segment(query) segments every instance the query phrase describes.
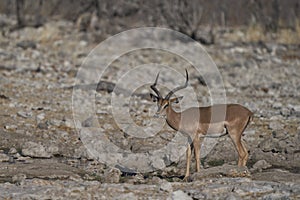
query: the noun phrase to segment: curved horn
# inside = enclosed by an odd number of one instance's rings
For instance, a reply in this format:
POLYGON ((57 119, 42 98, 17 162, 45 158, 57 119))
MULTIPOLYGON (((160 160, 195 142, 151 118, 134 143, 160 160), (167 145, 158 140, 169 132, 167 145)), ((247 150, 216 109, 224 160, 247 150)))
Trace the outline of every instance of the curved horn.
POLYGON ((157 96, 161 98, 162 97, 160 93, 157 89, 156 86, 159 75, 159 73, 158 73, 155 80, 154 84, 153 84, 150 86, 153 91, 157 94, 157 96))
POLYGON ((170 99, 171 96, 176 92, 187 87, 188 85, 188 74, 187 69, 185 69, 186 73, 186 81, 184 85, 182 86, 177 87, 172 90, 166 95, 165 99, 170 99))

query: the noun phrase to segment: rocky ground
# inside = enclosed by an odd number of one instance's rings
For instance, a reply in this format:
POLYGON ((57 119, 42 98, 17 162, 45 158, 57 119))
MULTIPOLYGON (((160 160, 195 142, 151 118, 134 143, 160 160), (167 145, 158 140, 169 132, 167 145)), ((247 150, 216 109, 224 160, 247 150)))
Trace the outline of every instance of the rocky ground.
MULTIPOLYGON (((216 43, 205 48, 218 66, 223 79, 227 94, 227 101, 244 105, 255 113, 253 121, 246 130, 244 136, 250 155, 247 168, 236 168, 237 154, 229 137, 222 137, 210 152, 202 158, 202 172, 191 175, 191 182, 183 182, 181 178, 184 173, 184 154, 175 158, 169 157, 158 167, 155 162, 150 163, 150 173, 126 173, 115 167, 108 166, 98 161, 88 154, 73 121, 72 98, 73 90, 81 87, 73 87, 77 71, 88 54, 106 35, 96 32, 79 32, 71 21, 51 21, 38 28, 27 27, 10 32, 9 27, 16 22, 1 15, 2 33, 0 37, 0 106, 1 110, 0 131, 0 198, 5 199, 88 199, 92 198, 103 199, 300 199, 300 105, 300 51, 299 44, 289 44, 274 42, 270 38, 259 42, 246 39, 244 30, 221 30, 217 32, 216 43)), ((154 137, 147 139, 137 139, 128 135, 117 126, 111 114, 111 92, 116 82, 115 75, 122 75, 122 65, 128 60, 130 66, 155 61, 177 66, 188 66, 176 58, 164 53, 153 57, 153 51, 131 52, 123 58, 119 58, 111 64, 110 70, 105 75, 105 80, 96 86, 96 109, 97 119, 89 118, 80 125, 84 127, 92 127, 94 123, 99 123, 101 129, 109 139, 126 151, 137 152, 146 152, 166 145, 175 133, 166 126, 154 137)), ((155 107, 148 97, 149 89, 145 86, 134 93, 128 106, 133 120, 138 125, 145 126, 150 118, 149 111, 155 107)), ((210 103, 209 93, 202 78, 190 69, 190 85, 199 92, 197 99, 200 103, 206 105, 210 103)), ((170 81, 167 77, 162 82, 170 81)))

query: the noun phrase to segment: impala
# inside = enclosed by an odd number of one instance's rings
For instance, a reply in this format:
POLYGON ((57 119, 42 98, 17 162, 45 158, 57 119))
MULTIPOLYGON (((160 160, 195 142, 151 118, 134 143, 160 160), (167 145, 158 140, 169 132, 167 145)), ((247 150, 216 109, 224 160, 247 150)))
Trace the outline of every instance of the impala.
POLYGON ((225 134, 229 134, 238 153, 238 166, 245 166, 248 158, 248 153, 244 143, 241 139, 242 134, 251 120, 253 113, 245 107, 238 104, 218 104, 206 107, 192 107, 180 112, 176 112, 172 107, 172 103, 178 103, 183 97, 177 97, 171 98, 175 92, 185 88, 188 86, 188 73, 186 69, 186 81, 183 86, 179 86, 170 91, 163 99, 163 97, 156 87, 159 74, 158 72, 154 83, 150 86, 156 95, 151 93, 150 95, 153 101, 157 103, 158 108, 155 115, 157 117, 164 116, 168 125, 175 130, 188 135, 189 137, 189 141, 186 153, 186 171, 184 180, 188 180, 190 173, 191 152, 194 150, 194 154, 196 158, 196 169, 198 173, 200 170, 200 156, 201 138, 205 137, 212 133, 221 133, 225 130, 225 134))

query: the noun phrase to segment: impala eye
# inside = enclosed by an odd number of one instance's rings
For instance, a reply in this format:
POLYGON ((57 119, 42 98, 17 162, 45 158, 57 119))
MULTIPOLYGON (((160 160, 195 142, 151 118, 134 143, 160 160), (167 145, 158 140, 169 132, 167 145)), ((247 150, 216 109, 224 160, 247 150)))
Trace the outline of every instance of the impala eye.
POLYGON ((167 103, 164 107, 164 109, 167 108, 168 104, 167 103))

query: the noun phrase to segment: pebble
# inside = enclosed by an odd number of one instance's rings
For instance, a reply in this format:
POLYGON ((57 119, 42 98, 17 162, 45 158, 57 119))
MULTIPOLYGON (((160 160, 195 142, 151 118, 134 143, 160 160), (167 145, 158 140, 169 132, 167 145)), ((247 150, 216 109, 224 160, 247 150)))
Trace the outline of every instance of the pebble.
POLYGON ((258 161, 254 164, 252 169, 250 170, 253 171, 257 171, 262 172, 263 169, 266 169, 271 167, 273 166, 266 161, 264 160, 260 160, 258 161))
POLYGON ((26 174, 19 173, 19 174, 14 175, 12 178, 12 182, 16 184, 17 185, 23 185, 25 181, 26 177, 26 174))
POLYGON ((284 124, 282 122, 278 121, 271 121, 269 125, 269 128, 273 130, 282 130, 284 128, 284 124))
POLYGON ((33 113, 32 115, 32 112, 19 111, 18 110, 17 115, 24 118, 28 118, 32 117, 33 113))
POLYGON ((122 174, 120 170, 116 168, 108 168, 110 169, 106 169, 104 172, 103 179, 104 182, 111 183, 119 183, 121 174, 122 174))
POLYGON ((7 130, 15 130, 19 127, 16 125, 6 125, 3 127, 7 130))
POLYGON ((3 153, 0 153, 0 162, 8 162, 10 159, 11 158, 7 155, 3 153))
POLYGON ((13 154, 16 154, 17 152, 18 151, 14 148, 10 148, 9 152, 7 153, 11 155, 13 154))
POLYGON ((168 192, 172 192, 173 190, 172 184, 169 182, 164 180, 164 182, 163 180, 160 186, 160 190, 168 192))
POLYGON ((47 152, 45 147, 41 144, 34 142, 26 142, 23 148, 22 149, 22 155, 31 157, 36 158, 51 158, 52 156, 53 155, 48 152, 47 152))
POLYGON ((23 49, 29 49, 27 48, 35 49, 36 47, 36 43, 34 41, 30 41, 26 40, 24 41, 22 41, 17 43, 17 46, 22 48, 23 49))
POLYGON ((172 195, 171 199, 174 200, 192 200, 192 197, 191 197, 187 194, 181 190, 176 190, 178 191, 174 191, 172 194, 172 195))
POLYGON ((36 118, 37 122, 40 122, 45 119, 45 113, 41 113, 37 115, 36 118))
MULTIPOLYGON (((73 84, 74 74, 80 68, 82 60, 87 56, 91 46, 93 37, 91 33, 79 33, 73 29, 75 25, 62 19, 48 22, 39 28, 27 27, 9 33, 8 37, 1 37, 5 50, 0 49, 0 56, 2 60, 0 83, 6 86, 1 88, 1 92, 10 99, 2 99, 1 105, 8 114, 3 119, 4 137, 9 143, 9 152, 0 151, 3 158, 1 167, 7 164, 13 167, 21 163, 31 164, 35 157, 40 158, 48 158, 55 154, 61 153, 76 158, 76 165, 86 173, 98 172, 97 169, 87 169, 89 156, 86 149, 79 147, 78 135, 68 129, 57 129, 60 125, 73 128, 71 101, 72 91, 64 88, 73 84), (14 158, 15 164, 6 163, 7 157, 14 158), (22 147, 22 157, 17 151, 18 146, 22 147), (42 142, 31 141, 36 139, 42 142), (68 150, 73 148, 74 152, 68 150)), ((294 45, 270 43, 272 56, 259 45, 253 43, 228 41, 220 37, 217 46, 211 45, 208 49, 223 69, 220 71, 224 79, 229 102, 236 102, 244 105, 255 113, 254 122, 250 124, 245 135, 253 140, 247 140, 247 146, 252 157, 252 150, 259 150, 261 156, 252 168, 259 171, 278 164, 284 167, 289 163, 298 166, 299 153, 297 152, 299 145, 299 126, 300 106, 297 94, 299 79, 297 75, 299 64, 297 58, 285 60, 281 58, 282 55, 297 54, 298 50, 294 45), (264 140, 265 144, 258 148, 256 147, 264 140)), ((183 183, 177 178, 175 183, 169 183, 163 178, 153 185, 140 183, 147 180, 137 176, 132 184, 122 183, 128 177, 121 177, 120 171, 111 168, 103 173, 99 173, 104 184, 94 179, 87 181, 68 178, 61 180, 42 180, 36 177, 24 178, 21 173, 12 178, 17 184, 22 183, 22 187, 9 183, 0 183, 0 198, 7 199, 13 198, 20 199, 53 199, 65 196, 76 199, 98 197, 102 199, 145 199, 149 198, 158 199, 174 198, 181 199, 240 199, 244 198, 279 199, 293 199, 293 193, 299 193, 299 184, 295 183, 291 186, 287 184, 268 181, 260 181, 241 179, 209 179, 210 181, 199 179, 191 183, 183 183)), ((105 134, 113 133, 112 141, 124 146, 141 147, 141 151, 147 152, 154 149, 151 145, 148 150, 147 144, 154 145, 163 141, 155 136, 155 140, 145 141, 133 141, 122 139, 126 133, 121 133, 109 122, 111 113, 111 96, 107 92, 111 92, 118 76, 124 74, 118 67, 119 60, 108 67, 105 79, 110 82, 101 82, 98 87, 95 111, 98 110, 100 127, 104 125, 105 134)), ((140 90, 144 95, 139 98, 132 98, 130 106, 132 113, 131 117, 140 122, 143 126, 147 126, 148 113, 144 113, 148 107, 154 105, 148 100, 149 84, 140 90), (140 114, 136 118, 133 114, 140 114)), ((178 165, 179 153, 155 155, 150 162, 145 162, 145 167, 152 165, 157 168, 163 168, 173 162, 174 171, 166 171, 172 175, 182 174, 178 165), (163 155, 165 160, 159 160, 163 155)), ((207 157, 214 156, 218 159, 224 159, 225 163, 233 162, 236 166, 235 152, 231 142, 222 145, 229 148, 212 152, 207 157)), ((196 79, 197 75, 191 72, 191 85, 200 96, 199 102, 210 104, 210 96, 196 79)), ((171 59, 158 55, 155 59, 141 54, 136 58, 143 63, 170 60, 168 64, 182 67, 178 59, 171 59)), ((172 79, 170 72, 162 73, 159 84, 171 83, 175 85, 180 83, 172 79)), ((104 65, 96 55, 95 63, 91 63, 91 67, 104 65)), ((245 33, 240 31, 232 34, 244 39, 245 33)), ((82 126, 93 127, 95 122, 88 121, 82 126)), ((174 42, 174 49, 182 47, 180 43, 174 42)), ((130 79, 140 81, 140 75, 136 75, 130 79)), ((172 139, 172 136, 164 135, 163 140, 172 139)), ((106 50, 109 54, 114 47, 108 46, 106 50)), ((127 88, 133 81, 128 81, 123 88, 127 88)), ((193 46, 189 46, 189 50, 193 53, 193 46)), ((137 165, 141 165, 141 161, 134 161, 137 165)), ((127 64, 133 66, 137 61, 127 64)), ((133 60, 130 56, 125 59, 133 60)), ((61 157, 62 162, 67 158, 61 157)), ((7 144, 2 141, 6 149, 7 144)), ((122 94, 117 96, 122 99, 122 94)), ((150 74, 147 70, 144 74, 150 74)))

